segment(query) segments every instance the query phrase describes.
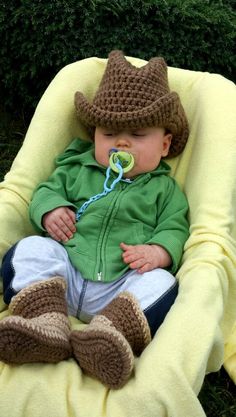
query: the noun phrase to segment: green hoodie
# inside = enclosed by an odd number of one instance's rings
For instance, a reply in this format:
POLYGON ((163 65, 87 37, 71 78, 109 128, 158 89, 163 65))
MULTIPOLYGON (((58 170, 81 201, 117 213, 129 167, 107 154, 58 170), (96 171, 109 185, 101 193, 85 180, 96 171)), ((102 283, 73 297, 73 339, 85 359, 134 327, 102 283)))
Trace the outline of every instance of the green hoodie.
MULTIPOLYGON (((122 259, 122 251, 119 245, 122 242, 133 245, 140 244, 156 244, 166 248, 172 259, 170 272, 175 273, 180 262, 184 244, 189 235, 189 228, 187 219, 188 205, 184 195, 173 178, 169 177, 170 167, 162 160, 158 167, 152 172, 139 175, 130 182, 121 181, 117 183, 113 191, 89 205, 76 224, 77 231, 67 243, 62 242, 66 249, 72 263, 81 273, 85 279, 108 282, 118 279, 129 269, 122 259)), ((42 225, 42 218, 44 214, 58 207, 67 206, 76 211, 91 197, 102 192, 105 179, 106 168, 97 163, 94 157, 94 144, 76 139, 56 161, 57 168, 47 181, 39 185, 34 194, 30 207, 30 217, 37 230, 46 233, 42 225)), ((111 182, 116 178, 117 174, 111 172, 111 182)))

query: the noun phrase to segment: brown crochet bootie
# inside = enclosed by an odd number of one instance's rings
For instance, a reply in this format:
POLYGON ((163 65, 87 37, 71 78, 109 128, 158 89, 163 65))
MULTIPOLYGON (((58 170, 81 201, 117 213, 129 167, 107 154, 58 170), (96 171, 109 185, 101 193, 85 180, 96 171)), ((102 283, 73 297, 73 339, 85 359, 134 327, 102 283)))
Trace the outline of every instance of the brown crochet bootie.
POLYGON ((128 379, 132 371, 134 364, 134 357, 133 352, 139 355, 151 340, 150 331, 147 321, 136 299, 131 294, 124 292, 117 297, 105 308, 98 315, 94 317, 89 325, 83 331, 73 331, 70 338, 74 354, 81 368, 89 374, 96 377, 103 383, 110 388, 117 389, 122 387, 128 379))
POLYGON ((9 306, 12 315, 0 321, 0 360, 10 363, 44 362, 55 363, 67 358, 71 356, 71 349, 69 340, 70 326, 67 314, 67 309, 65 297, 66 284, 64 279, 60 277, 55 277, 48 280, 35 283, 20 291, 12 300, 9 306))
POLYGON ((151 340, 151 335, 149 326, 146 318, 137 300, 131 293, 127 292, 123 292, 118 296, 107 306, 103 310, 100 314, 101 314, 108 318, 113 324, 116 329, 123 334, 123 335, 129 343, 131 347, 133 352, 136 356, 140 356, 145 347, 148 345, 151 340))

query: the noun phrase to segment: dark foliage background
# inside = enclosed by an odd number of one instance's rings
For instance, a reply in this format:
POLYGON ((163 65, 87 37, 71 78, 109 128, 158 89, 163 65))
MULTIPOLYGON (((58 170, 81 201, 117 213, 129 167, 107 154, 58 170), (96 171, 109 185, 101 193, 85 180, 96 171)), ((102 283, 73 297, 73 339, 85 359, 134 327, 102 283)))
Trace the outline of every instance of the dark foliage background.
POLYGON ((123 49, 126 54, 146 59, 159 55, 165 58, 168 65, 195 70, 217 72, 234 81, 236 80, 236 12, 235 1, 211 0, 97 0, 20 0, 2 0, 0 6, 0 37, 1 41, 0 56, 0 89, 3 102, 11 112, 22 108, 31 114, 44 90, 59 69, 71 62, 92 56, 106 57, 111 49, 123 49))

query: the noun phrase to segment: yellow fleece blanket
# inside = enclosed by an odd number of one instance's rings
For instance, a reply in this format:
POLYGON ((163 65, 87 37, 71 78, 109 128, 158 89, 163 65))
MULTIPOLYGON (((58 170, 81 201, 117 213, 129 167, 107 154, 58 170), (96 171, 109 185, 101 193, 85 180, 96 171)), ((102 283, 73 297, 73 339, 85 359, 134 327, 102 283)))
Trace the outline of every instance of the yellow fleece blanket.
MULTIPOLYGON (((186 149, 182 155, 170 161, 172 173, 187 195, 190 207, 191 235, 186 244, 183 263, 178 273, 180 288, 178 297, 154 339, 135 364, 135 370, 129 382, 119 391, 108 390, 97 381, 82 373, 73 359, 56 364, 27 364, 19 366, 9 366, 0 362, 0 416, 15 417, 131 417, 201 417, 206 416, 197 398, 206 373, 219 370, 225 359, 225 366, 236 381, 236 329, 234 325, 236 318, 236 247, 235 243, 236 229, 236 119, 235 115, 236 101, 236 89, 234 84, 218 75, 168 68, 171 89, 179 92, 190 123, 191 133, 186 149)), ((78 123, 74 110, 73 97, 76 90, 84 92, 90 100, 93 96, 106 66, 106 59, 90 58, 67 66, 59 72, 42 97, 31 123, 23 145, 0 188, 0 258, 16 240, 34 232, 28 218, 28 205, 34 188, 53 171, 55 156, 65 148, 74 137, 80 136, 87 138, 86 133, 78 123)), ((1 298, 0 307, 0 319, 8 314, 1 298)), ((141 66, 145 62, 135 58, 129 58, 134 65, 141 66)), ((75 319, 71 318, 72 326, 77 328, 84 326, 75 319)))

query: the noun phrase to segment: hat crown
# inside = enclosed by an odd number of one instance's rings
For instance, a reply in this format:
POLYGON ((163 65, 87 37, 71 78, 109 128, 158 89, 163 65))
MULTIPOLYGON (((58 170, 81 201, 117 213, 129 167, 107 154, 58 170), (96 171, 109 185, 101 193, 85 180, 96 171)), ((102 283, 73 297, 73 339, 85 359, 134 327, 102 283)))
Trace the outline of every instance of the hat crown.
POLYGON ((147 107, 160 98, 169 93, 169 89, 167 75, 167 67, 163 58, 153 58, 145 65, 139 68, 134 66, 126 60, 122 52, 123 51, 112 51, 109 56, 109 60, 98 90, 94 99, 93 104, 104 110, 108 110, 111 112, 130 112, 147 107))
POLYGON ((181 153, 184 148, 187 141, 189 132, 187 119, 179 97, 177 93, 169 89, 167 73, 167 66, 164 59, 161 57, 152 58, 145 66, 138 68, 127 61, 122 51, 114 51, 110 52, 106 67, 100 85, 91 104, 81 92, 77 91, 75 95, 75 104, 78 116, 83 123, 90 129, 96 126, 101 126, 105 128, 117 130, 130 129, 136 130, 148 127, 162 127, 168 129, 173 135, 168 156, 175 156, 181 153))

